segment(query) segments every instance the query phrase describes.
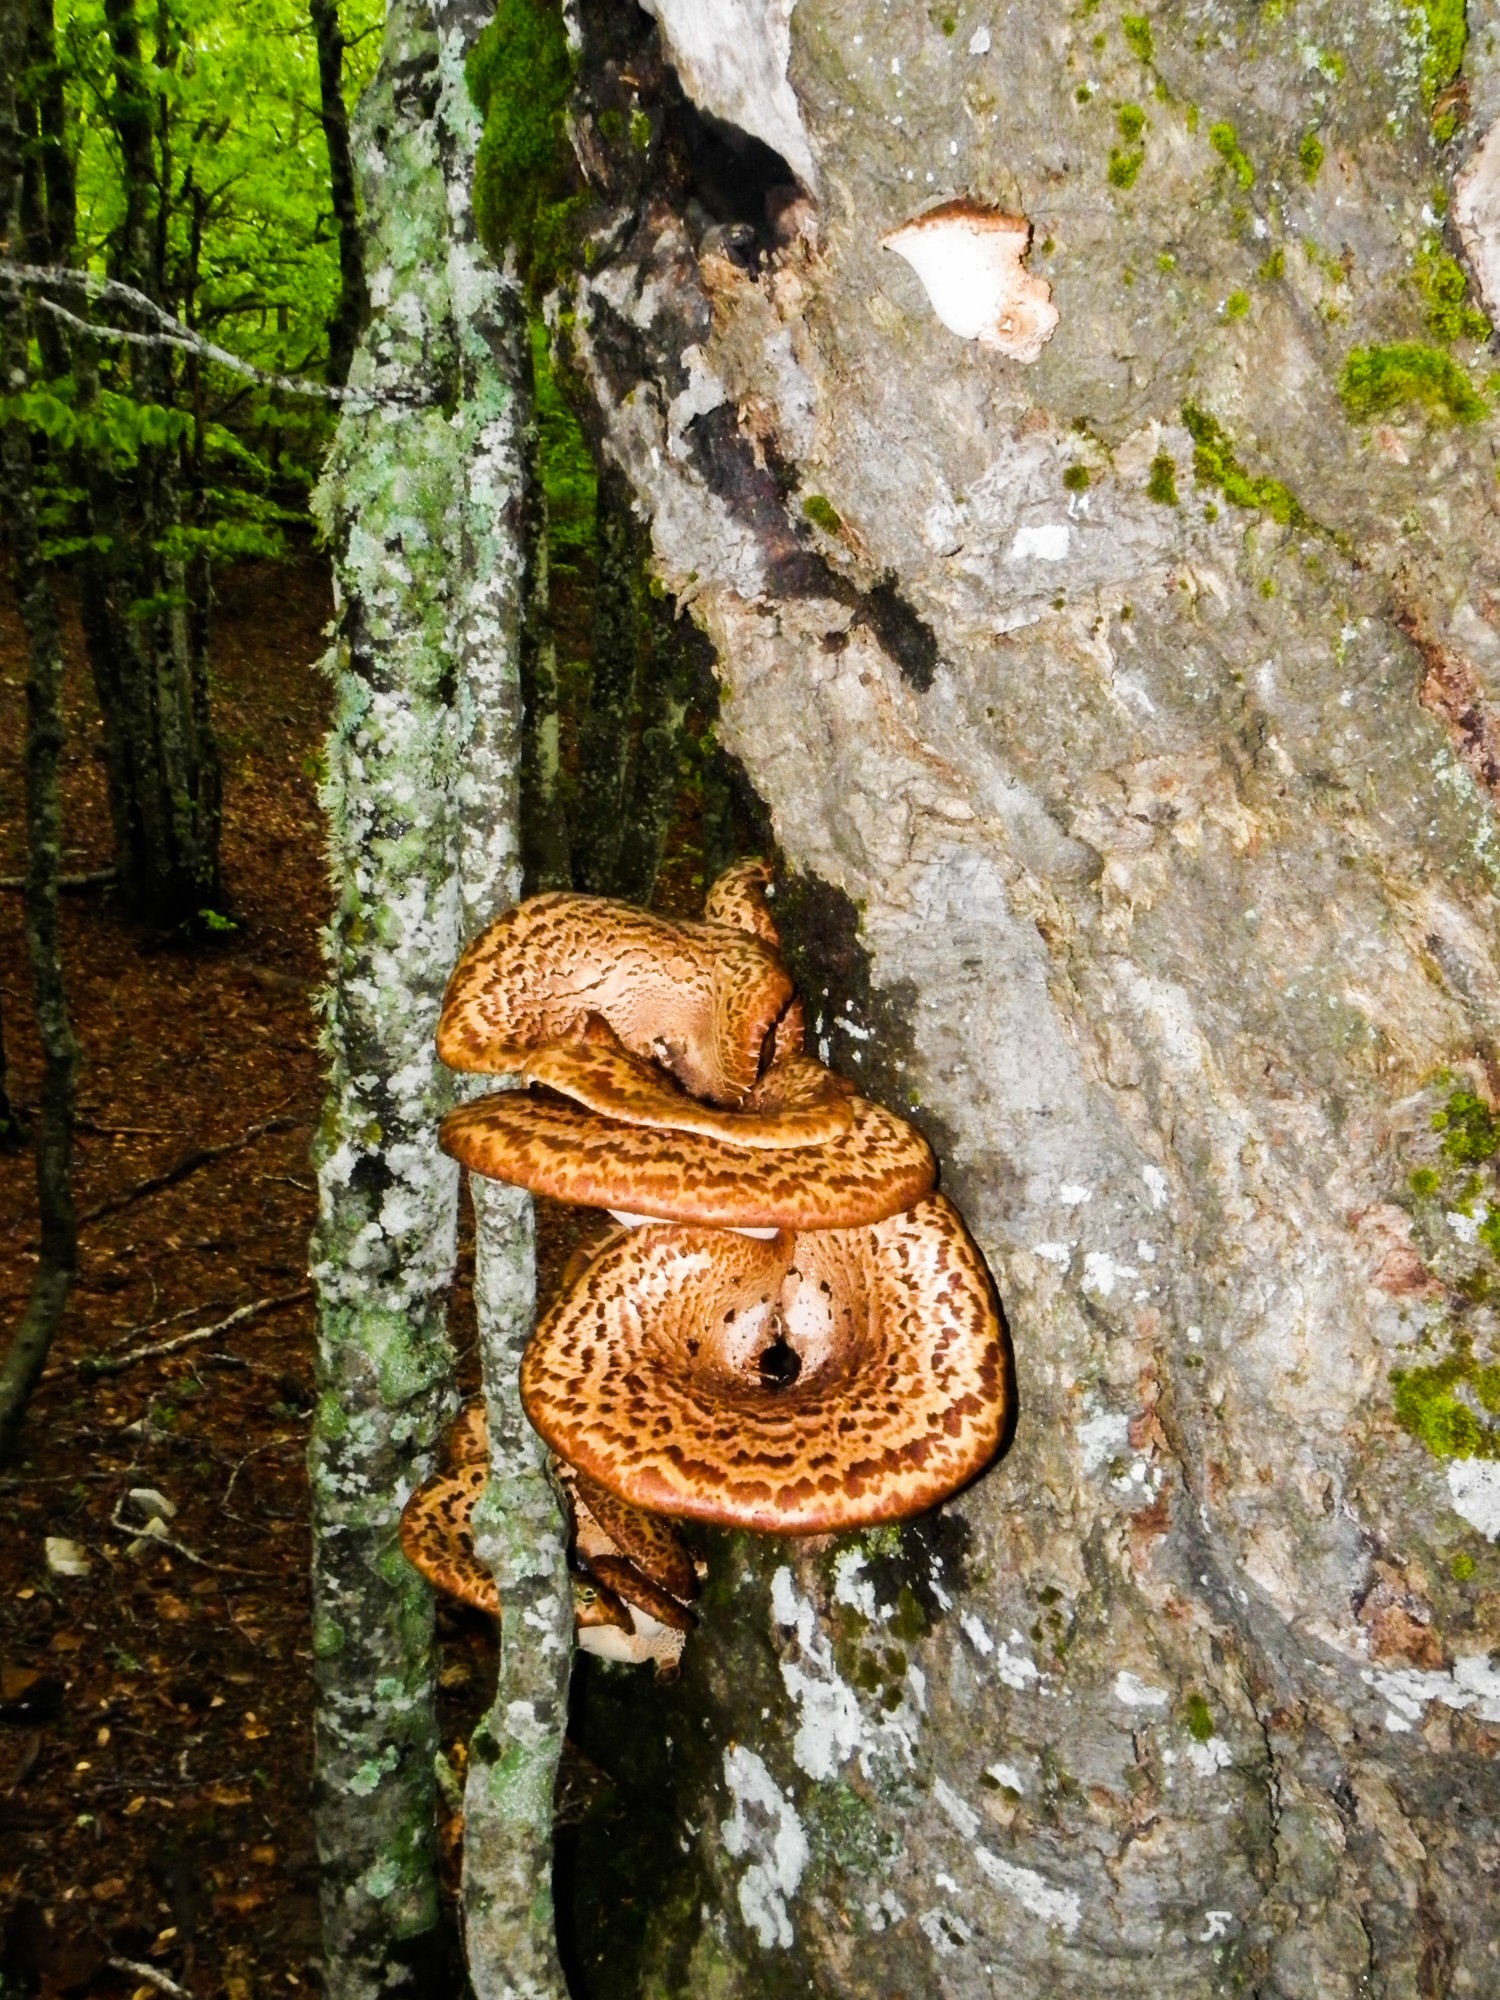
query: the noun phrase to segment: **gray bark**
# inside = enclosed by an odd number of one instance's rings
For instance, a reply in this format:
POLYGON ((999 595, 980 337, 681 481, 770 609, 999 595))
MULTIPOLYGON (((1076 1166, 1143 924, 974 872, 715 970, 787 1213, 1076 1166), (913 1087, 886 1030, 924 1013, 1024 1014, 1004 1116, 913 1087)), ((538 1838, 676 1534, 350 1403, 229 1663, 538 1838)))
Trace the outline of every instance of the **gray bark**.
MULTIPOLYGON (((479 125, 464 82, 464 57, 485 17, 474 7, 394 8, 378 77, 358 116, 373 313, 350 376, 384 405, 342 421, 319 501, 335 546, 341 633, 333 664, 339 697, 326 792, 338 902, 331 934, 333 1083, 320 1149, 321 1218, 316 1243, 322 1388, 314 1447, 315 1643, 319 1662, 318 1817, 329 1991, 346 1999, 438 1988, 433 1832, 435 1731, 431 1594, 399 1553, 396 1523, 456 1404, 445 1319, 456 1232, 457 1171, 436 1149, 437 1122, 454 1095, 432 1043, 443 986, 464 940, 519 894, 521 520, 528 376, 525 322, 516 285, 488 264, 472 233, 471 178, 479 125)), ((466 1811, 466 1942, 479 1995, 558 1993, 550 1913, 550 1801, 565 1712, 572 1615, 557 1507, 516 1404, 515 1358, 529 1329, 534 1281, 530 1201, 508 1189, 479 1199, 477 1302, 491 1416, 493 1494, 480 1530, 505 1596, 505 1643, 498 1702, 474 1743, 466 1811), (541 1641, 525 1619, 549 1618, 541 1641)))
POLYGON ((584 5, 577 148, 612 210, 580 282, 578 337, 614 453, 651 522, 657 570, 716 643, 726 738, 766 802, 794 880, 789 929, 832 1058, 925 1126, 1000 1283, 1014 1333, 1022 1416, 1006 1461, 921 1528, 834 1545, 727 1545, 675 1704, 641 1692, 638 1723, 674 1739, 674 1835, 639 1865, 654 1911, 641 1933, 594 1911, 598 1994, 1093 1995, 1431 1996, 1499 1988, 1500 1559, 1493 1392, 1461 1366, 1494 1361, 1493 1169, 1433 1129, 1458 1084, 1492 1101, 1500 992, 1496 931, 1500 576, 1492 432, 1409 402, 1364 417, 1339 394, 1352 348, 1422 341, 1484 378, 1486 354, 1432 318, 1439 199, 1500 105, 1500 26, 1490 5, 1470 7, 1470 129, 1434 139, 1428 13, 1379 5, 1164 7, 1129 24, 1095 11, 890 8, 866 0, 656 1, 689 96, 800 162, 816 233, 758 223, 764 262, 726 256, 711 197, 677 148, 654 35, 632 43, 616 9, 584 5), (960 193, 1028 215, 1062 323, 1029 368, 949 334, 882 233, 960 193), (1478 1455, 1437 1457, 1399 1388, 1448 1356, 1478 1455), (634 170, 597 115, 641 106, 654 120, 649 166, 634 170))

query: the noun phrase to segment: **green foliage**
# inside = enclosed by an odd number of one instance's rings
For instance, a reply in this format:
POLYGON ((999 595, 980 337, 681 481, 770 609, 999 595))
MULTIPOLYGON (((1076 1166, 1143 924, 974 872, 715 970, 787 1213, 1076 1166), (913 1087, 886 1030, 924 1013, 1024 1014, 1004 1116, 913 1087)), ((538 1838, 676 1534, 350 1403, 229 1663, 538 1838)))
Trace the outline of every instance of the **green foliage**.
POLYGON ((1492 1159, 1500 1149, 1500 1120, 1478 1096, 1467 1089, 1459 1088, 1452 1093, 1443 1109, 1433 1114, 1432 1128, 1443 1133, 1442 1150, 1450 1161, 1461 1165, 1477 1165, 1492 1159))
POLYGON ((1416 342, 1356 348, 1348 355, 1339 389, 1349 415, 1356 421, 1370 421, 1399 409, 1416 407, 1448 421, 1477 423, 1489 413, 1487 403, 1458 363, 1446 352, 1416 342))
POLYGON ((1324 145, 1316 131, 1310 131, 1303 137, 1298 149, 1298 157, 1304 179, 1309 183, 1315 182, 1326 157, 1324 145))
POLYGON ((1468 303, 1468 280, 1465 272, 1455 259, 1444 251, 1439 237, 1431 236, 1423 243, 1416 262, 1415 283, 1426 305, 1426 327, 1437 339, 1450 342, 1462 338, 1479 341, 1488 339, 1492 330, 1486 315, 1468 303))
POLYGON ((1176 485, 1175 464, 1170 454, 1165 451, 1157 452, 1152 462, 1146 489, 1148 498, 1159 504, 1175 507, 1180 504, 1176 485))
POLYGON ((1500 1364, 1476 1361, 1467 1337, 1461 1337, 1442 1360, 1429 1366, 1391 1371, 1396 1420, 1438 1458, 1500 1459, 1500 1425, 1486 1420, 1500 1417, 1500 1364))
POLYGON ((802 508, 804 516, 827 534, 837 536, 843 532, 843 522, 837 511, 824 495, 814 493, 803 499, 802 508))
POLYGON ((551 288, 572 259, 576 219, 586 200, 576 192, 564 121, 573 72, 560 7, 552 0, 500 0, 494 17, 476 42, 465 69, 470 92, 485 124, 475 167, 475 219, 482 240, 497 263, 503 262, 507 246, 514 246, 520 270, 535 295, 551 288))
POLYGON ((1234 126, 1225 120, 1210 125, 1208 136, 1211 147, 1230 167, 1242 188, 1249 189, 1256 179, 1254 167, 1240 145, 1234 126))
POLYGON ((1456 76, 1462 62, 1467 40, 1466 0, 1406 0, 1408 10, 1420 17, 1424 34, 1424 45, 1421 75, 1424 100, 1430 108, 1439 92, 1456 76))
POLYGON ((1122 21, 1122 31, 1127 45, 1142 64, 1151 64, 1154 54, 1154 46, 1152 30, 1149 19, 1143 15, 1126 15, 1122 21))
POLYGON ((1231 436, 1210 412, 1190 402, 1182 407, 1183 421, 1194 441, 1194 472, 1200 483, 1218 488, 1233 505, 1262 512, 1283 525, 1298 527, 1312 525, 1300 504, 1284 483, 1267 476, 1256 477, 1247 472, 1235 455, 1231 436))

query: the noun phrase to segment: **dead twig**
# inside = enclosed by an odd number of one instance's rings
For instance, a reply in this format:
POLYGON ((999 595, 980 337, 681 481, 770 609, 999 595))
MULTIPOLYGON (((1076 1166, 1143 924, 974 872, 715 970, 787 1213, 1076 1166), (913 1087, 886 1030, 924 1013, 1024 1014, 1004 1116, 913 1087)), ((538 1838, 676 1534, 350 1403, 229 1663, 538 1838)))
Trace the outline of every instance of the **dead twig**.
MULTIPOLYGON (((61 875, 56 879, 59 891, 80 892, 90 888, 114 882, 117 877, 117 871, 112 865, 101 869, 61 875)), ((0 891, 19 892, 25 889, 25 876, 0 876, 0 891)))
POLYGON ((309 1300, 314 1295, 309 1284, 287 1293, 267 1296, 241 1306, 219 1321, 161 1342, 148 1343, 116 1355, 84 1356, 75 1364, 77 1372, 91 1379, 119 1374, 139 1361, 162 1358, 217 1337, 227 1330, 274 1310, 309 1300))
POLYGON ((111 1957, 108 1961, 110 1968, 135 1978, 159 1992, 171 1996, 176 1996, 176 2000, 194 2000, 190 1990, 174 1980, 165 1973, 147 1963, 119 1957, 111 1957))
POLYGON ((265 1135, 309 1125, 312 1121, 302 1113, 271 1118, 253 1125, 235 1139, 210 1146, 191 1148, 170 1167, 99 1203, 79 1215, 78 1224, 80 1228, 117 1213, 136 1202, 177 1183, 204 1167, 244 1149, 265 1135))

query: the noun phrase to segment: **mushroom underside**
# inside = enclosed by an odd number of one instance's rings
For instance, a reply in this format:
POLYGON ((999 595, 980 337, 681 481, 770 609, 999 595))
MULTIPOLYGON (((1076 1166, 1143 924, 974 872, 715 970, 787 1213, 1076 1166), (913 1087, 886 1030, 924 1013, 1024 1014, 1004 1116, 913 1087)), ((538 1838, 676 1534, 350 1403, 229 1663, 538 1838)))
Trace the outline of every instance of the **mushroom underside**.
POLYGON ((779 1149, 831 1142, 852 1129, 851 1085, 821 1064, 801 1054, 775 1059, 738 1107, 719 1107, 690 1096, 667 1070, 629 1051, 601 1017, 593 1014, 577 1032, 547 1044, 528 1055, 518 1071, 524 1082, 550 1089, 602 1117, 652 1129, 689 1132, 752 1149, 779 1149))
POLYGON ((821 1230, 878 1222, 914 1204, 933 1187, 937 1167, 926 1141, 905 1121, 857 1096, 848 1100, 853 1119, 848 1135, 823 1145, 755 1151, 699 1134, 623 1125, 553 1096, 517 1091, 492 1094, 457 1108, 444 1119, 439 1138, 444 1149, 471 1170, 568 1202, 716 1227, 821 1230))
POLYGON ((991 1461, 1003 1442, 1013 1402, 1007 1337, 989 1272, 952 1204, 936 1194, 873 1226, 783 1234, 769 1244, 693 1227, 648 1228, 610 1246, 544 1319, 522 1361, 521 1396, 535 1429, 590 1479, 651 1512, 782 1534, 831 1531, 919 1514, 967 1483, 991 1461))

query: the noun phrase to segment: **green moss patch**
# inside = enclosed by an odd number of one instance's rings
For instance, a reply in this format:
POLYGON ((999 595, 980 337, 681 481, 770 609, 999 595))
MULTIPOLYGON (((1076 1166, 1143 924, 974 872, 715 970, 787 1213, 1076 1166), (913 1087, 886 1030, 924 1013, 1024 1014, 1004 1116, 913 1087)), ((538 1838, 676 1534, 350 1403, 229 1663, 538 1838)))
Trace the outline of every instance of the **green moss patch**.
POLYGON ((1341 397, 1350 416, 1357 421, 1369 421, 1402 409, 1419 409, 1452 422, 1477 423, 1488 414, 1488 405, 1461 366, 1444 351, 1417 342, 1356 348, 1348 355, 1340 385, 1341 397))
POLYGON ((1315 182, 1326 157, 1323 143, 1315 131, 1309 131, 1302 140, 1298 149, 1298 158, 1304 179, 1309 183, 1315 182))
POLYGON ((1194 471, 1199 483, 1218 488, 1233 505, 1264 513, 1281 524, 1296 527, 1313 525, 1298 500, 1283 483, 1271 477, 1251 475, 1237 459, 1230 435, 1212 413, 1193 403, 1183 405, 1183 421, 1194 441, 1194 471))
POLYGON ((1192 1691, 1184 1699, 1181 1710, 1181 1719, 1191 1735, 1200 1743, 1207 1742, 1214 1733, 1214 1721, 1208 1702, 1200 1692, 1192 1691))
POLYGON ((1144 162, 1144 149, 1125 150, 1116 148, 1111 151, 1107 174, 1110 184, 1124 190, 1132 187, 1144 162))
POLYGON ((475 165, 474 208, 479 236, 496 262, 502 262, 507 245, 514 245, 520 270, 534 292, 549 290, 572 257, 575 221, 586 200, 576 189, 575 171, 563 127, 573 70, 560 9, 550 0, 499 0, 495 15, 476 42, 465 67, 469 91, 485 124, 475 165))
POLYGON ((1427 328, 1437 339, 1450 342, 1457 339, 1487 340, 1492 330, 1486 315, 1468 302, 1468 279, 1458 261, 1442 250, 1440 240, 1434 237, 1425 242, 1416 263, 1415 282, 1425 303, 1427 328))
POLYGON ((1476 1361, 1467 1336, 1460 1336, 1449 1355, 1433 1365, 1391 1371, 1396 1420, 1438 1458, 1500 1459, 1500 1420, 1500 1398, 1500 1364, 1476 1361))
POLYGON ((1154 54, 1153 34, 1149 19, 1143 15, 1125 15, 1122 21, 1122 31, 1128 47, 1142 64, 1151 64, 1154 54))
POLYGON ((1164 451, 1157 453, 1152 462, 1146 489, 1148 498, 1159 504, 1174 507, 1180 505, 1175 478, 1175 464, 1170 454, 1164 451))
POLYGON ((1425 102, 1430 109, 1438 93, 1456 76, 1462 62, 1467 39, 1466 0, 1406 0, 1409 11, 1421 17, 1425 33, 1422 66, 1422 89, 1425 102))
POLYGON ((802 503, 803 514, 809 521, 829 535, 837 536, 843 532, 842 518, 824 495, 814 493, 805 497, 802 503))
POLYGON ((1210 125, 1208 136, 1210 145, 1229 166, 1242 188, 1249 189, 1254 183, 1256 176, 1254 167, 1240 145, 1234 126, 1225 120, 1210 125))
MULTIPOLYGON (((1461 1088, 1452 1093, 1443 1108, 1432 1116, 1432 1130, 1443 1133, 1442 1148, 1446 1156, 1456 1164, 1473 1166, 1488 1161, 1500 1151, 1500 1118, 1472 1091, 1461 1088)), ((1434 1191, 1437 1178, 1433 1175, 1434 1191)), ((1418 1176, 1412 1176, 1414 1186, 1418 1176)))

